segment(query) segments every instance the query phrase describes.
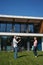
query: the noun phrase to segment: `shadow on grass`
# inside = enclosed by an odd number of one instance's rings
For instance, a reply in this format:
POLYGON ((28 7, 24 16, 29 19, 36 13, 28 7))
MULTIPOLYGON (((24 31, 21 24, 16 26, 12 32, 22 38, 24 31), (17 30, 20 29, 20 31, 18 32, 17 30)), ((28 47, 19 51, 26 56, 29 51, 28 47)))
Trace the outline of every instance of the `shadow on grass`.
POLYGON ((39 57, 43 56, 43 54, 39 54, 38 57, 41 56, 39 57))
POLYGON ((24 57, 29 56, 27 55, 22 55, 17 58, 24 57))

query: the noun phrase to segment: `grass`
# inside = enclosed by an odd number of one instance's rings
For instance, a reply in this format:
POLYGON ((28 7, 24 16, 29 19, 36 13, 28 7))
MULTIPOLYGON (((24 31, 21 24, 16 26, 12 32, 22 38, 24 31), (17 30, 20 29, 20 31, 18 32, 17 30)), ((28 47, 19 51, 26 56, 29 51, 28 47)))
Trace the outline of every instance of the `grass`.
POLYGON ((36 58, 35 59, 34 55, 32 51, 26 52, 28 51, 19 52, 18 55, 19 57, 16 59, 14 59, 13 55, 14 57, 13 53, 14 54, 13 52, 9 52, 1 51, 0 54, 0 65, 43 65, 43 52, 39 51, 38 53, 38 57, 36 58))

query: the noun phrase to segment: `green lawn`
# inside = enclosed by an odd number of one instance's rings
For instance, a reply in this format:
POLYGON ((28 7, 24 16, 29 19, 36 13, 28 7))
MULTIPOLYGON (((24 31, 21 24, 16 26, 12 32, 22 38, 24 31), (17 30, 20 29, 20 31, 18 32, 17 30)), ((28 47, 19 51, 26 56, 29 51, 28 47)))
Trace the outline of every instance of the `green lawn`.
POLYGON ((19 52, 18 55, 19 57, 16 59, 13 58, 13 54, 15 53, 11 52, 6 52, 2 51, 4 52, 0 52, 0 65, 43 65, 43 52, 40 52, 39 50, 38 55, 40 55, 36 58, 35 59, 34 55, 32 51, 26 52, 28 51, 19 52))

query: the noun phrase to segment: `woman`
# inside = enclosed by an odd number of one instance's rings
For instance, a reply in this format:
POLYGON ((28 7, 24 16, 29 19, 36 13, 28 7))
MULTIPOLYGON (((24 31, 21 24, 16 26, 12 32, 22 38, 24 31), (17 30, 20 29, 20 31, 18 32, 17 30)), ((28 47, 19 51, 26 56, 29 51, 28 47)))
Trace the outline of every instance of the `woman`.
POLYGON ((36 37, 34 37, 34 42, 33 47, 34 45, 33 51, 36 58, 37 56, 37 44, 38 42, 36 37))

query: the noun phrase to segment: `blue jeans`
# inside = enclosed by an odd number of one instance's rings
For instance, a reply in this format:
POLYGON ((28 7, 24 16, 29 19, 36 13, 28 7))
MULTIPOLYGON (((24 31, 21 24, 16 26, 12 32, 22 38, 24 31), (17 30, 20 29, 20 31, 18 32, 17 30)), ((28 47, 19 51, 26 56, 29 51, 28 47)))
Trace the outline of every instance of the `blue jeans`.
POLYGON ((34 46, 33 52, 36 57, 37 55, 37 47, 34 46))
POLYGON ((14 57, 16 60, 17 56, 17 47, 15 47, 14 50, 14 57))

